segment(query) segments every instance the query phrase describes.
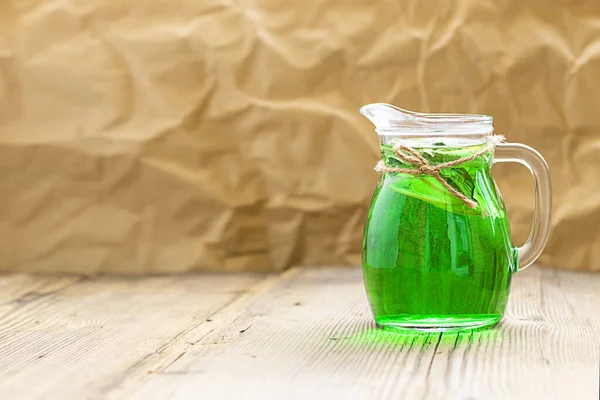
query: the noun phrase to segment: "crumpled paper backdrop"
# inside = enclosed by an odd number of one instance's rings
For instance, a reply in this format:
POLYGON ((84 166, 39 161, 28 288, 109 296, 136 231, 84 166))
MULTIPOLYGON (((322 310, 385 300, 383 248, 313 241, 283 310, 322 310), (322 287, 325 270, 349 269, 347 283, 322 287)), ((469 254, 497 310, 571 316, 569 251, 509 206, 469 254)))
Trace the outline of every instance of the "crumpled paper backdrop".
MULTIPOLYGON (((363 221, 377 177, 372 168, 378 158, 377 138, 370 123, 357 113, 361 104, 387 102, 418 111, 480 113, 494 115, 496 131, 538 149, 551 165, 554 188, 554 210, 551 239, 540 261, 559 268, 600 270, 600 28, 600 7, 597 1, 525 1, 471 0, 467 1, 249 0, 62 0, 0 1, 0 269, 7 271, 148 273, 196 270, 277 270, 293 264, 359 264, 363 221)), ((532 215, 532 179, 523 167, 500 165, 494 171, 508 207, 516 243, 521 244, 529 233, 532 215)))

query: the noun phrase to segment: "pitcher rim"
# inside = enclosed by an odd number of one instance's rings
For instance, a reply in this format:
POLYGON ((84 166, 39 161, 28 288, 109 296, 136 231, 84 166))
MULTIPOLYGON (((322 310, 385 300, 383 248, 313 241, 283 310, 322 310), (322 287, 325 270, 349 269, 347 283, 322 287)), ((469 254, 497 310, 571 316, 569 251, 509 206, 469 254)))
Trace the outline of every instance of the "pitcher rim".
POLYGON ((380 135, 409 136, 443 136, 447 135, 474 136, 490 135, 493 131, 493 116, 482 114, 438 113, 425 113, 406 110, 387 103, 371 103, 360 108, 360 113, 369 119, 376 127, 375 131, 380 135))

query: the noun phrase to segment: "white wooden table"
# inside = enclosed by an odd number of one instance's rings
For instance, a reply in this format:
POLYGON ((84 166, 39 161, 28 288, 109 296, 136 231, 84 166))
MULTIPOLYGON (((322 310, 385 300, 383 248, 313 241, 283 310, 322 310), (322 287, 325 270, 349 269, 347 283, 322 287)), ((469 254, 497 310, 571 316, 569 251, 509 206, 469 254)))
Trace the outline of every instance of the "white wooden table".
POLYGON ((542 399, 597 400, 599 396, 600 328, 600 275, 530 268, 514 277, 509 308, 503 322, 495 328, 477 332, 415 335, 389 333, 374 327, 363 288, 360 268, 295 268, 279 274, 205 274, 136 278, 96 278, 11 275, 0 277, 0 399, 425 399, 542 399))

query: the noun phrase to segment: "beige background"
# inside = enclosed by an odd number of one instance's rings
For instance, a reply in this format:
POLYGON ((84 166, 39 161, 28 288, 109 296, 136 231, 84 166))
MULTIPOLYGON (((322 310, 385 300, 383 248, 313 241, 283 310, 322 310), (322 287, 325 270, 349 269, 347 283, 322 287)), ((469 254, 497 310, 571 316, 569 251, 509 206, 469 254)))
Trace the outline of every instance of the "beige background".
MULTIPOLYGON (((551 239, 541 259, 546 265, 571 269, 600 270, 600 177, 600 4, 596 1, 490 1, 214 0, 111 0, 0 1, 0 270, 139 273, 196 270, 281 269, 292 264, 359 264, 362 222, 377 176, 371 169, 378 158, 377 138, 369 122, 356 112, 362 104, 382 101, 419 111, 487 113, 495 117, 496 131, 515 141, 532 145, 545 155, 552 170, 555 203, 551 239)), ((500 165, 494 169, 509 210, 516 243, 527 237, 531 219, 532 188, 526 169, 500 165)))

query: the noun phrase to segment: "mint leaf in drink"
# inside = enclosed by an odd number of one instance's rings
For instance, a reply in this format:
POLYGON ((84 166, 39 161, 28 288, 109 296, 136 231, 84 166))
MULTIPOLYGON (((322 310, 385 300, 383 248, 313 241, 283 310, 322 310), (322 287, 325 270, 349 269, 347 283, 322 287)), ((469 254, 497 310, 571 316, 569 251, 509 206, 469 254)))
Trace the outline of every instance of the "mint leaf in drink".
POLYGON ((397 158, 392 145, 381 145, 382 158, 386 166, 393 167, 409 167, 405 164, 401 160, 397 158))
MULTIPOLYGON (((440 176, 451 186, 458 191, 462 193, 470 199, 474 200, 475 183, 474 178, 469 171, 476 167, 481 167, 486 161, 483 156, 477 159, 449 168, 444 168, 440 170, 440 176)), ((474 152, 479 150, 479 146, 474 148, 454 147, 434 148, 431 147, 427 148, 415 148, 432 166, 466 157, 474 152)), ((390 167, 411 168, 416 167, 403 161, 397 157, 391 144, 381 144, 382 157, 385 164, 390 167)), ((420 193, 414 193, 415 197, 424 198, 420 193)), ((420 187, 417 185, 412 187, 413 191, 420 187)), ((416 176, 415 179, 423 179, 426 177, 416 176)), ((441 141, 434 145, 443 144, 441 141)), ((404 192, 409 188, 403 188, 404 192)), ((449 192, 447 196, 452 196, 449 192)))
POLYGON ((472 176, 466 170, 461 168, 454 167, 452 168, 447 168, 440 170, 440 175, 447 181, 449 185, 469 198, 469 199, 474 200, 474 194, 475 184, 472 176))

